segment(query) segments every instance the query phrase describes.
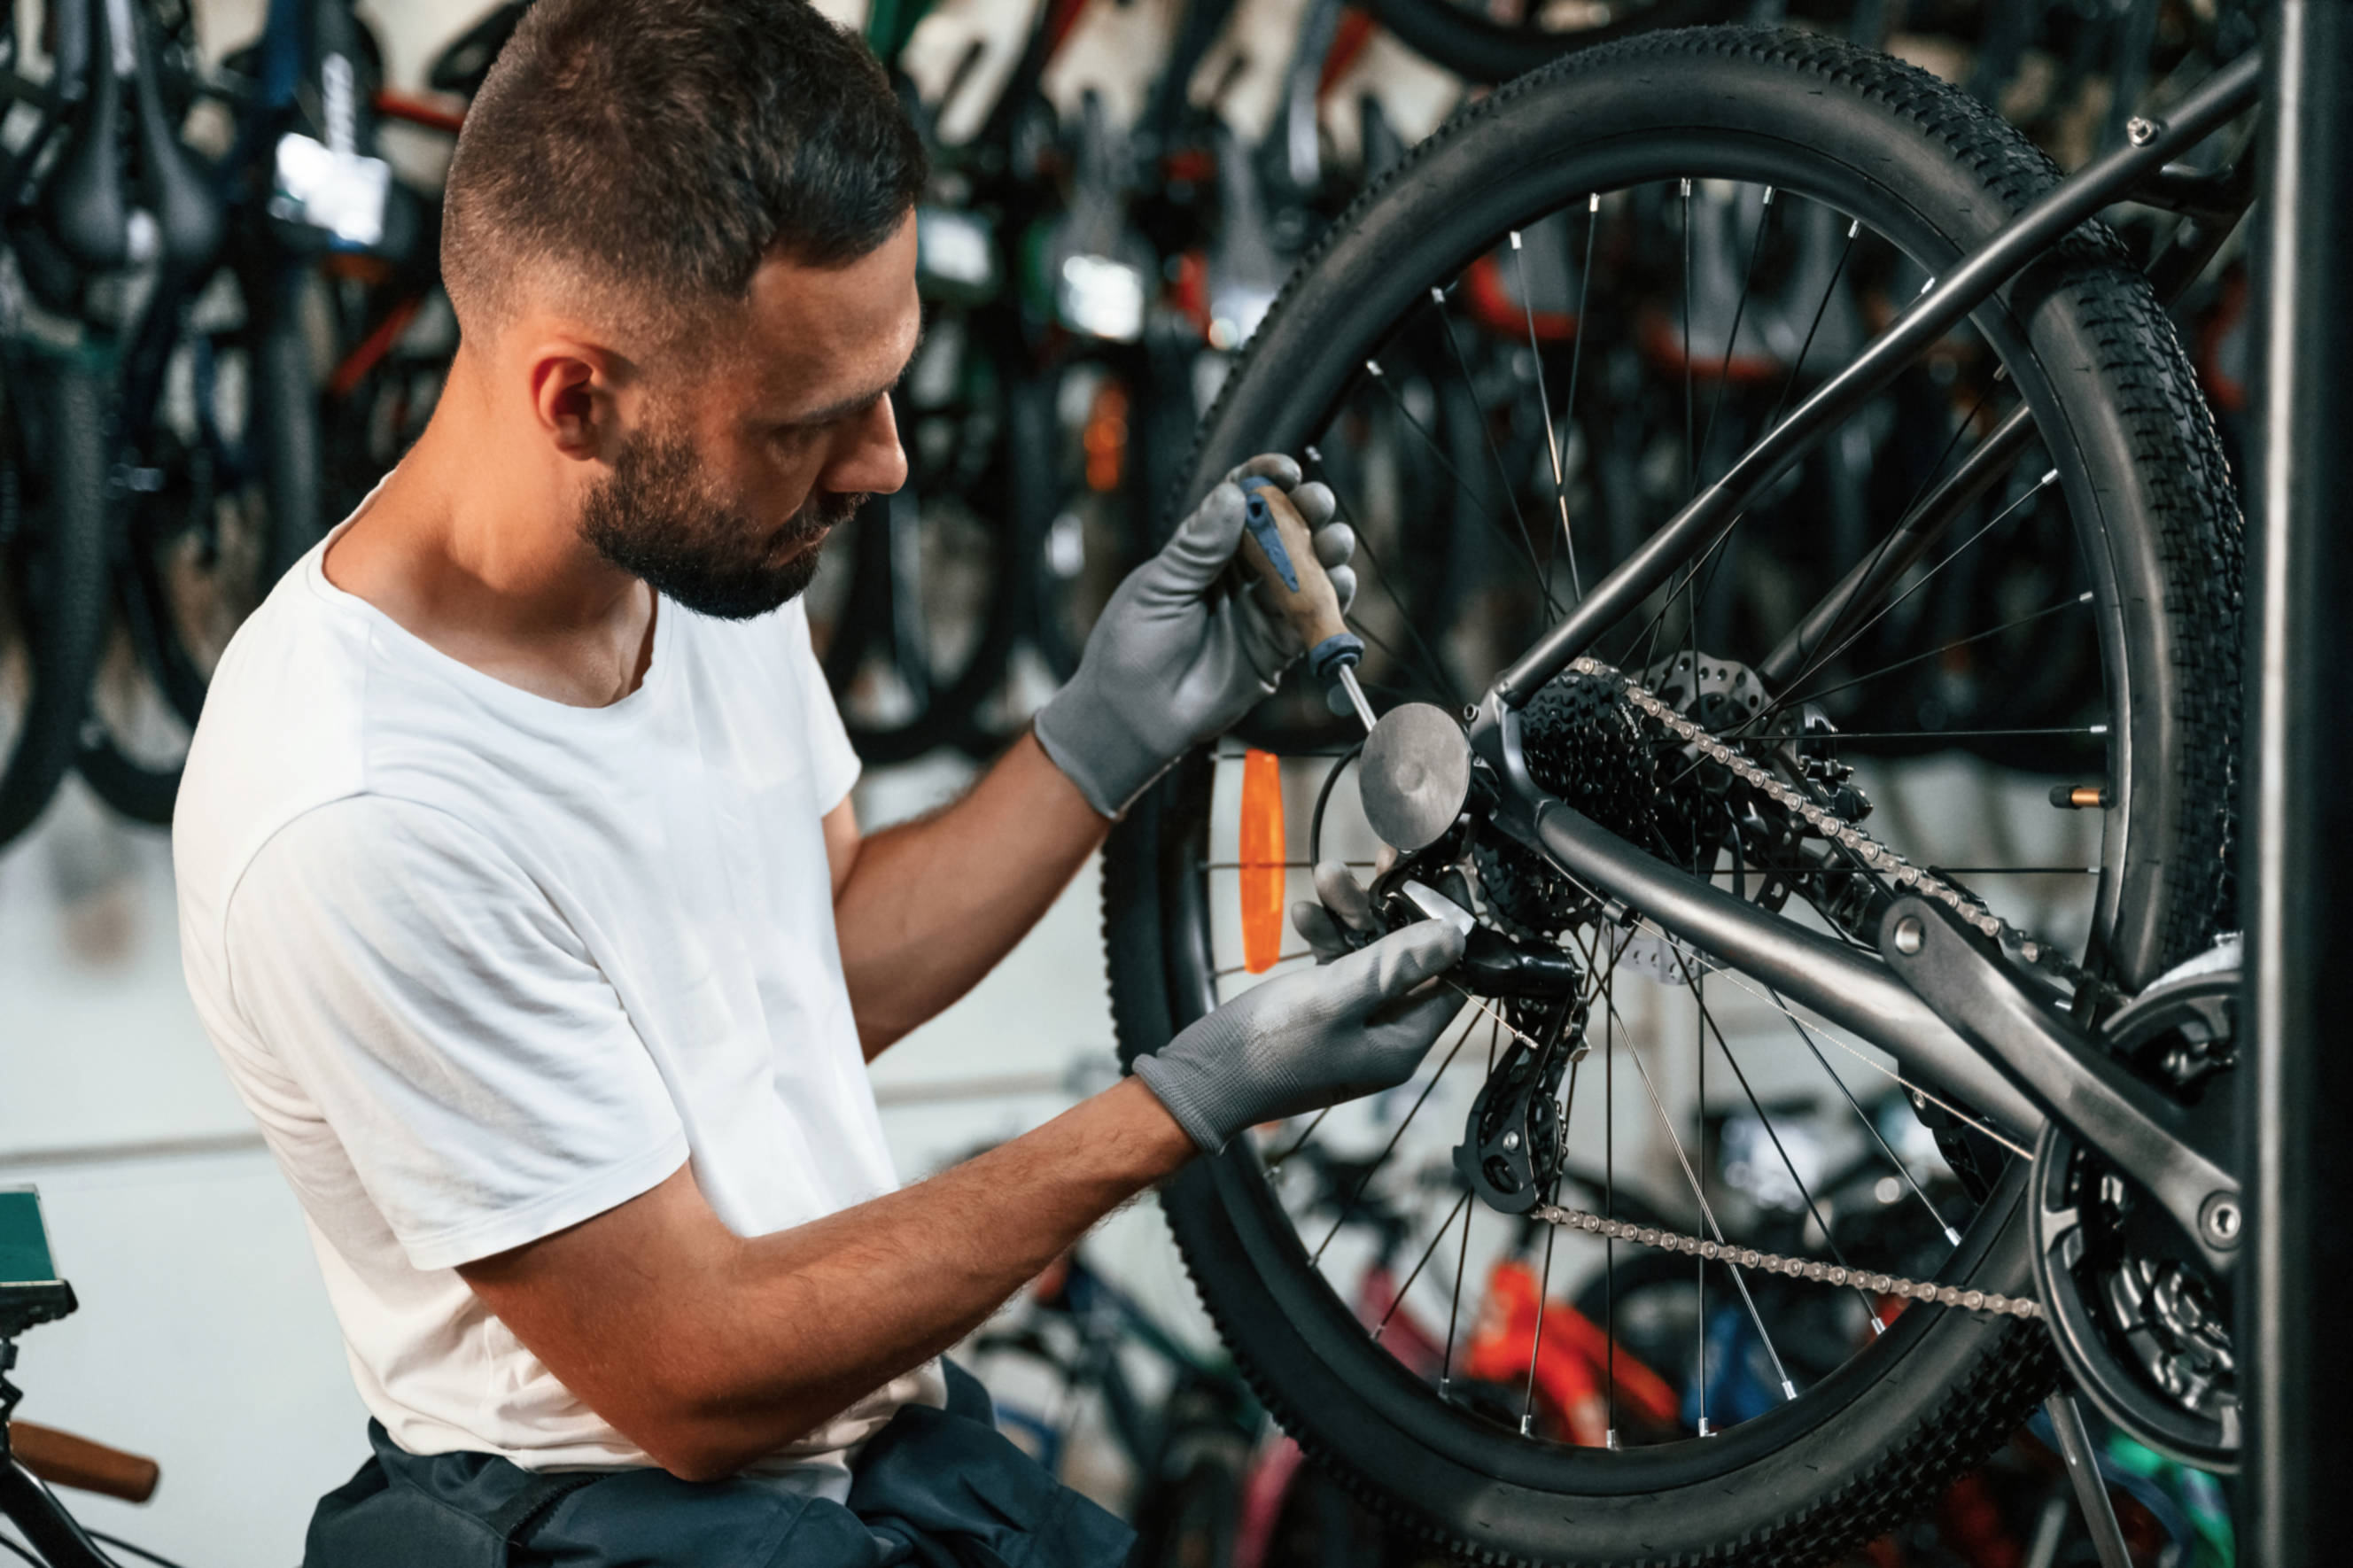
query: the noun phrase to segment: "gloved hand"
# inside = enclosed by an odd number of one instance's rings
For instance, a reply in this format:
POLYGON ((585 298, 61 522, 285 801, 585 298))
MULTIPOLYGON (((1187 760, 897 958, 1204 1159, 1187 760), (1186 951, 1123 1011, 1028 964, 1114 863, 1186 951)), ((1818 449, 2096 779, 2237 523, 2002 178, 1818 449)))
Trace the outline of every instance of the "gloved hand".
POLYGON ((1134 1069, 1204 1152, 1215 1153, 1240 1130, 1394 1087, 1409 1079, 1463 1003, 1461 993, 1440 982, 1409 995, 1459 960, 1463 940, 1452 927, 1424 920, 1313 968, 1286 973, 1255 987, 1186 1028, 1155 1055, 1137 1058, 1134 1069))
MULTIPOLYGON (((1327 963, 1355 950, 1380 928, 1369 895, 1342 861, 1327 860, 1316 863, 1313 876, 1319 901, 1298 900, 1290 907, 1291 921, 1322 963, 1327 963)), ((1383 860, 1392 854, 1384 846, 1383 860)), ((1376 868, 1376 881, 1384 868, 1376 868)))
POLYGON ((1331 522, 1336 503, 1321 483, 1302 484, 1298 465, 1287 456, 1262 455, 1237 468, 1209 493, 1158 554, 1132 572, 1106 603, 1072 679, 1035 715, 1035 732, 1045 752, 1101 814, 1116 817, 1187 749, 1224 731, 1274 689, 1282 670, 1303 650, 1288 625, 1259 603, 1255 585, 1230 595, 1216 591, 1243 537, 1246 506, 1240 479, 1261 475, 1284 488, 1313 531, 1316 556, 1327 569, 1344 612, 1355 595, 1354 534, 1346 525, 1331 522))

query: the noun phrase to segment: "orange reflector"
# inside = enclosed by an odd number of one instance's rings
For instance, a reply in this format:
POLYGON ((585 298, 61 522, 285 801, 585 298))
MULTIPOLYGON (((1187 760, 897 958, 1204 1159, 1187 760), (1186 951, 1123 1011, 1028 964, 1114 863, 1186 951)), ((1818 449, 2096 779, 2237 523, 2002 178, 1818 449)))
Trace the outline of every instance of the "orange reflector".
POLYGON ((1250 973, 1264 973, 1279 960, 1282 944, 1285 910, 1285 838, 1280 758, 1270 752, 1250 749, 1243 761, 1238 860, 1244 967, 1250 973))

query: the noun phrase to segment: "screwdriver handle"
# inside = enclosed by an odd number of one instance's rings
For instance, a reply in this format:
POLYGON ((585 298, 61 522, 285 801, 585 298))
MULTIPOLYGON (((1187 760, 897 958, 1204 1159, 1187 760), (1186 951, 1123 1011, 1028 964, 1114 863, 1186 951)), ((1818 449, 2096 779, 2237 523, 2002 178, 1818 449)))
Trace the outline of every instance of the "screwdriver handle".
POLYGON ((1261 592, 1295 630, 1307 649, 1309 668, 1318 679, 1330 679, 1339 668, 1360 662, 1365 644, 1345 626, 1337 595, 1314 550, 1311 530, 1283 488, 1261 476, 1242 479, 1247 509, 1241 552, 1261 584, 1261 592))

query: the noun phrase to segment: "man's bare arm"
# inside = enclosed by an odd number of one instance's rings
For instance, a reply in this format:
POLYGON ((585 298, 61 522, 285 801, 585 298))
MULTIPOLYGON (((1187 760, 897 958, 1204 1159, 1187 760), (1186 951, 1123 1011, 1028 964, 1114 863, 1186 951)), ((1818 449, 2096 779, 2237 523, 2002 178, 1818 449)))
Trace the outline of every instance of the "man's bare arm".
POLYGON ((938 813, 860 838, 848 801, 826 818, 827 841, 835 883, 836 921, 847 983, 865 1053, 869 1058, 953 1003, 980 980, 1042 916, 1110 826, 1027 733, 959 801, 938 813))
POLYGON ((470 1286, 567 1388, 674 1474, 690 1481, 722 1478, 809 1431, 879 1386, 954 1344, 1109 1211, 1181 1166, 1197 1148, 1143 1083, 1130 1079, 1026 1135, 922 1184, 790 1230, 748 1240, 731 1234, 712 1212, 687 1166, 645 1194, 558 1234, 459 1269, 470 1286))

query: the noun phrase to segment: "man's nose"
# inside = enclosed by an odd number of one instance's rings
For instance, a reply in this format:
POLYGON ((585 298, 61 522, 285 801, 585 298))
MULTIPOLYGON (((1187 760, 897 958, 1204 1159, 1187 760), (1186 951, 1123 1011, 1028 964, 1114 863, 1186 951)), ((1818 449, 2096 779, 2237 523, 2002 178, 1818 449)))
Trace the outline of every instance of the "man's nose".
POLYGON ((892 398, 880 399, 871 412, 845 431, 836 455, 819 479, 819 488, 839 494, 885 494, 894 492, 904 484, 908 472, 907 459, 899 441, 892 398))

